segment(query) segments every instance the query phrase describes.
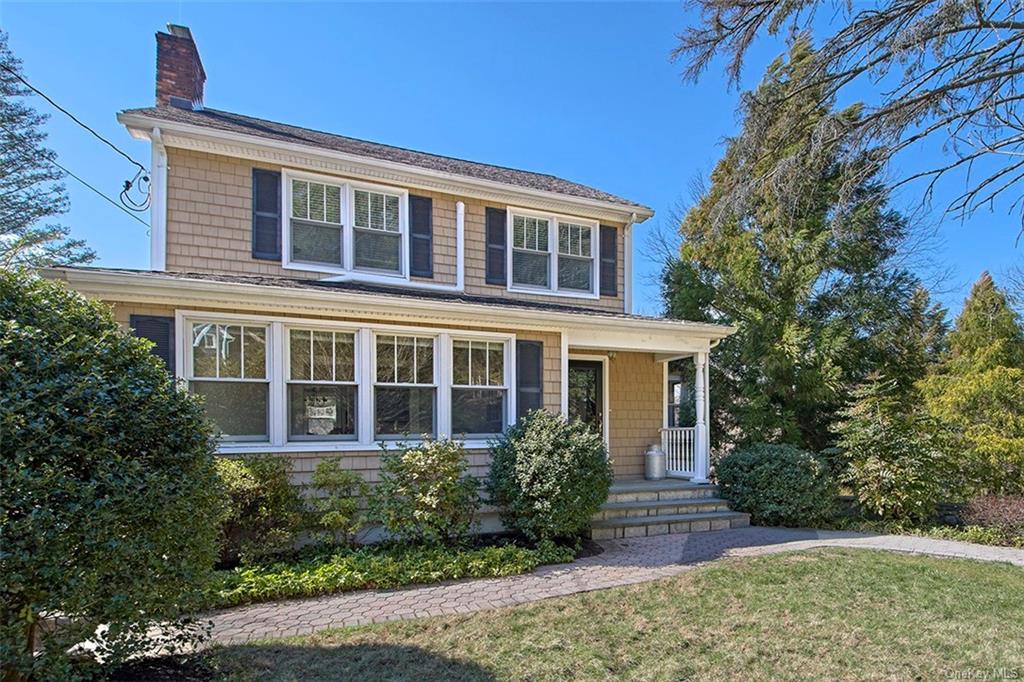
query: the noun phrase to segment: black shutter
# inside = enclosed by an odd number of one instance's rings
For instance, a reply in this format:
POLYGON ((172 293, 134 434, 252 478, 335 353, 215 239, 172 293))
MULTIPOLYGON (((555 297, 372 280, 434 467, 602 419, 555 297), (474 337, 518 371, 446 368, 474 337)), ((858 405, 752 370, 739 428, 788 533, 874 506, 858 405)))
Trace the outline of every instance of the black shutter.
POLYGON ((152 353, 163 360, 172 376, 175 372, 174 318, 170 317, 142 315, 131 315, 129 321, 130 326, 136 336, 150 340, 155 344, 151 349, 152 353))
POLYGON ((618 229, 614 227, 600 225, 600 295, 617 296, 617 277, 618 273, 617 256, 618 229))
POLYGON ((516 346, 517 355, 516 360, 516 397, 517 403, 516 410, 518 419, 526 415, 529 411, 543 408, 543 343, 539 341, 517 341, 516 346))
POLYGON ((506 285, 506 227, 507 211, 500 209, 487 207, 486 212, 486 241, 485 264, 485 282, 491 284, 506 285))
POLYGON ((253 209, 252 226, 252 258, 281 261, 281 174, 277 172, 254 168, 252 176, 253 209))
POLYGON ((432 199, 428 197, 409 195, 410 224, 409 237, 410 261, 410 275, 433 278, 432 257, 433 246, 432 239, 432 199))

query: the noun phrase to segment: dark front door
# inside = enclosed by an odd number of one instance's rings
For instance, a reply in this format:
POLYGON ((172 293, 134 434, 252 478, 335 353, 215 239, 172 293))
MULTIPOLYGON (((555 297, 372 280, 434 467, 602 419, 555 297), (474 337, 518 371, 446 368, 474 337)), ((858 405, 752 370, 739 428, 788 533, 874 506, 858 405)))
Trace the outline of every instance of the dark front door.
POLYGON ((599 361, 568 360, 568 414, 570 419, 579 419, 590 426, 598 434, 603 434, 603 364, 599 361))

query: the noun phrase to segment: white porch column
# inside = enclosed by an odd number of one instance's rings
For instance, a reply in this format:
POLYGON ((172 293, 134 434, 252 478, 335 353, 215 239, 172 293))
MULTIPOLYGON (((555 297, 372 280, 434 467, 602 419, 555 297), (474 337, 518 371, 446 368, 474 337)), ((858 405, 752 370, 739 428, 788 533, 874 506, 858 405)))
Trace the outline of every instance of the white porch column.
POLYGON ((709 444, 707 422, 707 370, 708 352, 699 352, 694 355, 695 370, 695 444, 695 474, 691 481, 698 483, 708 483, 709 461, 709 444))

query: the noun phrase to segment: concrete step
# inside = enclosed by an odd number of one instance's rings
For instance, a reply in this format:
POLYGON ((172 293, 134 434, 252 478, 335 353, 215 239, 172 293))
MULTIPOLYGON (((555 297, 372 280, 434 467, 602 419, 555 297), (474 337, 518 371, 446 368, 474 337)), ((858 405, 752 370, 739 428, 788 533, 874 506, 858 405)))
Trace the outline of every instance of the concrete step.
POLYGON ((625 502, 637 502, 658 501, 716 497, 718 490, 717 486, 706 484, 697 484, 684 480, 665 479, 661 481, 622 481, 614 483, 609 491, 608 502, 614 503, 625 502))
POLYGON ((666 515, 679 515, 704 512, 727 511, 731 510, 728 501, 714 497, 696 497, 685 499, 673 499, 649 501, 606 502, 592 519, 596 521, 608 519, 627 517, 650 517, 666 515))
POLYGON ((615 539, 719 530, 749 526, 749 514, 727 511, 694 513, 638 517, 625 517, 593 521, 591 525, 591 536, 594 540, 615 539))

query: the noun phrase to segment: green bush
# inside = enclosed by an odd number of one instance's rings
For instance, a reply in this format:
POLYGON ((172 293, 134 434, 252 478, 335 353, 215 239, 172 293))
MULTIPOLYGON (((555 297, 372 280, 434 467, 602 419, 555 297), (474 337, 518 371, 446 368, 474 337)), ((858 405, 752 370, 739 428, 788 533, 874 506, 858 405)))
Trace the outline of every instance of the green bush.
POLYGON ((150 353, 151 342, 131 336, 118 326, 106 305, 90 301, 60 285, 21 273, 0 271, 0 429, 3 455, 0 459, 0 656, 4 679, 69 679, 83 674, 67 653, 72 645, 94 637, 99 625, 107 628, 96 638, 98 656, 113 665, 158 644, 172 650, 199 641, 204 631, 184 615, 200 604, 216 555, 221 499, 213 461, 214 442, 201 403, 171 381, 164 363, 150 353), (44 633, 48 617, 58 613, 67 624, 44 633), (160 636, 149 630, 156 621, 164 624, 160 636), (30 642, 39 639, 35 656, 30 642))
POLYGON ((612 480, 612 469, 602 437, 578 420, 569 422, 564 416, 541 410, 530 413, 507 431, 492 447, 492 463, 488 489, 493 503, 499 507, 502 520, 506 527, 517 530, 533 540, 573 537, 584 530, 607 497, 612 480))
POLYGON ((261 601, 312 596, 359 589, 389 589, 412 584, 423 584, 455 579, 509 576, 533 571, 538 565, 571 562, 575 554, 574 549, 542 541, 535 549, 509 545, 476 548, 436 545, 401 545, 367 546, 321 555, 295 563, 279 563, 241 568, 220 573, 209 596, 209 607, 222 607, 261 601))
POLYGON ((360 508, 360 501, 368 495, 366 485, 361 476, 355 472, 343 469, 338 458, 328 458, 318 463, 312 477, 312 485, 320 495, 310 500, 311 529, 313 537, 326 544, 337 545, 351 545, 366 522, 360 508))
POLYGON ((386 444, 381 443, 382 459, 380 482, 375 486, 370 505, 370 514, 392 537, 415 542, 450 542, 466 535, 471 529, 478 506, 477 483, 468 473, 465 450, 459 442, 447 439, 429 440, 414 446, 399 444, 396 450, 388 450, 386 444))
POLYGON ((791 445, 755 444, 729 454, 718 461, 716 473, 721 495, 730 501, 736 510, 749 513, 753 522, 758 525, 813 526, 830 520, 835 514, 837 491, 826 464, 813 454, 791 445))
POLYGON ((255 455, 239 459, 217 458, 217 470, 229 500, 226 517, 221 526, 221 562, 231 564, 238 562, 251 563, 266 557, 293 549, 304 522, 304 508, 300 490, 291 484, 289 478, 290 462, 281 456, 255 455))

